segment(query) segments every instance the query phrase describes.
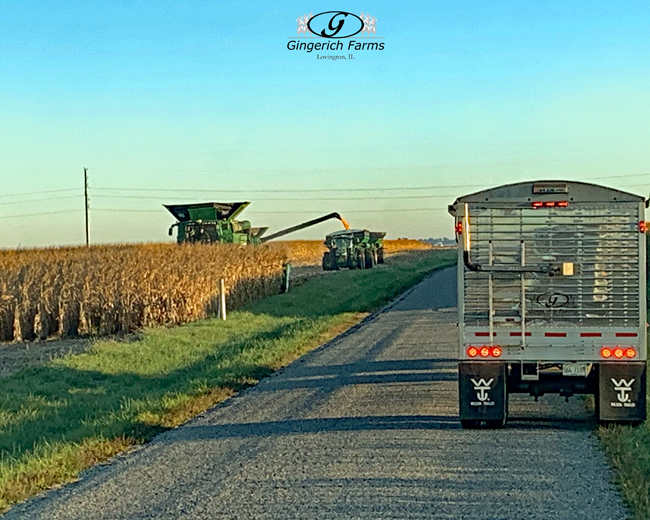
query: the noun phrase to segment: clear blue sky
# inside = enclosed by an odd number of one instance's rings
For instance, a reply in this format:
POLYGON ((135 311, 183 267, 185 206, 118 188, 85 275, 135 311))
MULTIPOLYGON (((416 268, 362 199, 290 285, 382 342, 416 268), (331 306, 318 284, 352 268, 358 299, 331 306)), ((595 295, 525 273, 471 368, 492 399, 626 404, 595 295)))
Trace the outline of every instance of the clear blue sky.
MULTIPOLYGON (((650 189, 650 5, 646 2, 497 1, 371 2, 321 2, 110 1, 2 1, 0 7, 0 213, 4 223, 0 247, 81 243, 83 239, 82 167, 90 168, 92 242, 168 240, 166 230, 173 220, 161 203, 248 200, 254 202, 244 214, 256 225, 268 225, 273 231, 336 209, 355 226, 387 231, 390 237, 452 236, 452 223, 445 210, 455 197, 491 185, 540 178, 562 178, 593 181, 648 196, 650 189), (300 15, 337 9, 377 17, 377 37, 382 35, 386 50, 355 52, 355 61, 318 60, 316 54, 286 49, 300 15), (389 191, 329 191, 344 189, 401 188, 389 191)), ((295 238, 320 238, 338 226, 332 222, 298 234, 295 238)))

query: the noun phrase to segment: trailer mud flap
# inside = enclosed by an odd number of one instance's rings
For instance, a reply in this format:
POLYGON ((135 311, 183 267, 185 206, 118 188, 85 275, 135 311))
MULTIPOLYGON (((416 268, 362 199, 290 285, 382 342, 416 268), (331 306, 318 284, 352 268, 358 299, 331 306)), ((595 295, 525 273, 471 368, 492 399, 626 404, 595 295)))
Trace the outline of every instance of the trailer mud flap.
POLYGON ((460 416, 461 421, 487 421, 499 423, 505 423, 507 412, 506 379, 506 363, 459 362, 459 382, 460 416))
POLYGON ((646 417, 646 363, 601 363, 599 377, 599 421, 643 421, 646 417))

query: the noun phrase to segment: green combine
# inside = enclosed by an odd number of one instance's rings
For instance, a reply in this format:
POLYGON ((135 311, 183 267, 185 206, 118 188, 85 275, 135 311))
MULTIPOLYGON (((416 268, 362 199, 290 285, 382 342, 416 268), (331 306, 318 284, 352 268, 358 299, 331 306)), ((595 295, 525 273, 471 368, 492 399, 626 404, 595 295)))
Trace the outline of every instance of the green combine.
POLYGON ((322 264, 323 270, 338 270, 342 268, 357 269, 367 269, 384 263, 384 249, 383 238, 386 232, 373 232, 363 229, 355 229, 335 232, 327 235, 324 243, 328 247, 328 251, 323 255, 322 264))
POLYGON ((252 227, 248 220, 235 220, 251 202, 238 202, 228 203, 208 202, 206 203, 171 205, 164 206, 178 221, 169 228, 169 235, 173 236, 173 229, 177 227, 177 243, 217 243, 250 244, 257 245, 268 241, 325 221, 331 219, 339 219, 347 230, 349 226, 338 213, 332 213, 277 232, 271 235, 263 237, 269 227, 252 227))

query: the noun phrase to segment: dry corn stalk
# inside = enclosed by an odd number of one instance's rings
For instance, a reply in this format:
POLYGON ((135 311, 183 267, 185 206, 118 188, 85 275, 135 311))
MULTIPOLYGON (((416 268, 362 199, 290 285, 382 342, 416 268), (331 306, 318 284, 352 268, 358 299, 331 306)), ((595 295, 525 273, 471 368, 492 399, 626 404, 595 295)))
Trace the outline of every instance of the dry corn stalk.
POLYGON ((268 247, 247 247, 223 244, 204 245, 198 244, 136 244, 67 248, 0 251, 0 339, 5 341, 44 338, 54 335, 69 336, 80 334, 110 334, 130 331, 143 327, 187 322, 211 315, 216 311, 219 278, 224 278, 227 290, 228 307, 233 308, 278 292, 281 285, 283 265, 287 258, 281 249, 268 247))

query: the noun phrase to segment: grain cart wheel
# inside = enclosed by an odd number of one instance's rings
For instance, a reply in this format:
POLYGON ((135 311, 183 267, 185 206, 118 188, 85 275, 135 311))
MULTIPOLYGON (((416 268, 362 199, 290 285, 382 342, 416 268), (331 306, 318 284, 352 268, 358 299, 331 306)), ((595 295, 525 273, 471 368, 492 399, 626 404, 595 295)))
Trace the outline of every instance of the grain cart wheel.
POLYGON ((352 250, 348 250, 347 261, 347 267, 352 270, 357 268, 357 259, 356 255, 352 250))
POLYGON ((354 252, 354 257, 353 255, 355 269, 364 269, 365 267, 365 259, 363 255, 363 251, 358 250, 354 252))
POLYGON ((383 247, 382 247, 377 250, 377 263, 380 264, 384 264, 384 251, 383 247))
POLYGON ((375 260, 374 256, 373 251, 369 250, 365 250, 364 252, 365 268, 368 269, 373 268, 375 265, 375 260))

